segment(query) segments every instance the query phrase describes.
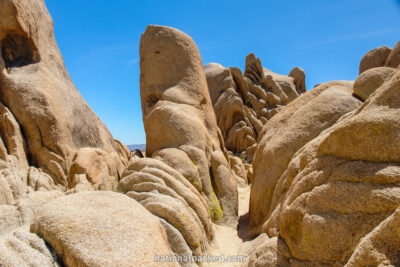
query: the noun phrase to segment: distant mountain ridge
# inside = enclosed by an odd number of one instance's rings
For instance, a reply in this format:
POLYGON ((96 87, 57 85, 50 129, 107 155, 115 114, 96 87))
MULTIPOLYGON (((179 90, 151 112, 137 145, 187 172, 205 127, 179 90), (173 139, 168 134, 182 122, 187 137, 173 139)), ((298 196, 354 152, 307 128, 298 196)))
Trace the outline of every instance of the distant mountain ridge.
POLYGON ((146 144, 130 144, 132 145, 127 145, 130 151, 133 151, 137 149, 141 150, 145 150, 146 148, 146 144))

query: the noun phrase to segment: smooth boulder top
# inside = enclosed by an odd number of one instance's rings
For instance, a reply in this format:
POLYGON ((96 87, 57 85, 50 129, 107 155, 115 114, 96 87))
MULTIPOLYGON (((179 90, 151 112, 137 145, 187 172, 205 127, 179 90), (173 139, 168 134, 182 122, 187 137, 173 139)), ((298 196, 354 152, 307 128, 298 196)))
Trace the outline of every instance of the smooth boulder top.
POLYGON ((152 104, 158 100, 165 100, 189 105, 199 107, 206 101, 210 102, 200 54, 196 45, 189 35, 171 27, 154 25, 149 25, 146 29, 141 38, 140 48, 141 84, 141 92, 143 115, 145 118, 152 109, 152 104))
POLYGON ((384 67, 388 57, 392 50, 390 47, 386 46, 382 46, 373 49, 367 52, 363 57, 360 62, 359 69, 359 74, 360 74, 369 69, 377 67, 384 67))
POLYGON ((394 68, 386 67, 378 67, 374 68, 367 70, 361 74, 359 76, 356 80, 353 87, 354 94, 362 100, 364 101, 377 89, 396 71, 394 68))
MULTIPOLYGON (((154 257, 158 255, 169 255, 173 254, 169 246, 165 231, 157 218, 136 201, 120 193, 108 192, 81 192, 56 199, 46 204, 38 213, 31 227, 31 231, 37 233, 56 251, 63 263, 67 266, 155 266, 154 257)), ((171 263, 165 266, 177 266, 171 263)))

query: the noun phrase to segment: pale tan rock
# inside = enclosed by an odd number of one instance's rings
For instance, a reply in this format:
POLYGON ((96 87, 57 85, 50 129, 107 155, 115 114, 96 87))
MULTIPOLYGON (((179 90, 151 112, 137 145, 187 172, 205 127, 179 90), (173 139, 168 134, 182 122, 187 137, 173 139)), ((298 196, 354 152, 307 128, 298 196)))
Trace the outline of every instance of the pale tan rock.
POLYGON ((292 69, 288 76, 292 77, 294 78, 294 82, 296 87, 296 92, 297 90, 298 94, 301 94, 306 92, 305 73, 303 69, 299 67, 296 67, 292 69))
POLYGON ((134 187, 133 190, 127 193, 128 196, 138 201, 149 211, 156 216, 164 219, 180 232, 195 255, 202 255, 208 252, 208 241, 198 217, 189 207, 186 202, 182 201, 178 198, 170 196, 159 190, 150 192, 135 192, 134 187))
POLYGON ((19 213, 19 226, 29 225, 33 220, 35 216, 42 207, 49 202, 54 200, 64 195, 61 191, 55 190, 50 191, 37 191, 29 193, 27 196, 17 201, 15 205, 18 209, 19 213))
MULTIPOLYGON (((212 191, 210 192, 211 182, 204 173, 210 173, 211 155, 215 152, 225 153, 224 140, 218 128, 203 69, 201 58, 196 45, 189 36, 173 28, 160 26, 148 26, 141 39, 140 51, 141 65, 141 97, 143 113, 143 118, 146 134, 146 156, 153 157, 157 151, 169 148, 179 149, 184 146, 198 149, 204 152, 208 165, 203 163, 198 166, 199 178, 202 173, 202 179, 197 181, 206 181, 206 191, 202 192, 202 185, 196 186, 207 198, 208 205, 213 204, 211 210, 218 210, 219 204, 212 191)), ((180 170, 186 170, 193 169, 193 162, 189 162, 186 157, 186 163, 181 163, 180 170)), ((165 161, 170 163, 172 167, 177 166, 177 162, 173 162, 172 157, 165 161)), ((232 184, 225 190, 236 190, 236 185, 232 184)), ((228 178, 225 183, 235 183, 234 179, 228 178)), ((237 199, 231 199, 232 205, 237 206, 237 199)), ((225 156, 223 164, 229 166, 225 156)))
POLYGON ((239 250, 239 255, 243 255, 247 256, 246 262, 241 265, 244 266, 248 266, 249 258, 250 255, 254 253, 256 249, 270 239, 266 233, 263 233, 253 239, 243 243, 240 247, 239 250))
POLYGON ((260 59, 256 57, 253 53, 250 53, 250 54, 246 56, 245 67, 245 71, 244 75, 254 82, 257 83, 261 83, 264 77, 264 74, 262 65, 260 59))
POLYGON ((204 72, 206 77, 207 83, 213 105, 224 92, 226 89, 231 88, 236 89, 236 85, 233 79, 230 69, 226 68, 221 65, 217 63, 210 63, 204 66, 204 72))
POLYGON ((354 94, 364 101, 377 89, 383 84, 383 82, 395 72, 395 69, 387 67, 379 67, 373 68, 367 70, 360 75, 355 82, 353 88, 354 94))
MULTIPOLYGON (((166 221, 165 220, 160 218, 160 221, 164 228, 166 232, 168 239, 168 241, 175 255, 175 256, 179 257, 188 256, 192 256, 193 254, 181 233, 174 227, 166 221)), ((180 262, 180 266, 191 266, 195 267, 198 266, 194 263, 188 262, 181 261, 183 262, 180 262)))
POLYGON ((18 230, 12 232, 5 235, 0 236, 0 266, 21 266, 44 267, 50 266, 53 267, 60 266, 57 262, 57 258, 47 247, 44 241, 39 237, 35 234, 23 231, 18 230))
POLYGON ((27 231, 29 229, 29 225, 37 211, 41 207, 48 202, 63 195, 60 191, 56 191, 46 192, 38 191, 30 193, 25 197, 16 201, 13 205, 0 205, 0 236, 10 233, 20 228, 24 228, 23 231, 27 231))
POLYGON ((220 151, 216 151, 212 153, 211 160, 211 165, 215 187, 216 195, 220 201, 223 212, 223 220, 229 224, 235 224, 237 219, 238 213, 238 206, 234 203, 238 203, 238 194, 236 182, 231 172, 230 166, 226 162, 224 155, 220 151))
POLYGON ((267 72, 267 73, 262 82, 264 87, 269 89, 275 96, 279 98, 280 101, 277 103, 282 104, 287 104, 289 101, 289 99, 287 95, 282 89, 281 87, 273 77, 274 74, 271 72, 267 72))
POLYGON ((371 231, 383 220, 387 217, 389 212, 395 210, 400 202, 400 189, 390 185, 377 183, 378 178, 372 171, 374 166, 354 163, 344 164, 345 160, 336 160, 332 156, 324 159, 318 159, 311 162, 303 172, 294 179, 282 205, 282 210, 280 215, 279 232, 289 247, 293 256, 298 259, 304 260, 336 262, 344 264, 350 256, 360 239, 371 231), (366 176, 353 176, 348 175, 355 168, 360 169, 366 167, 366 176), (298 182, 301 178, 303 182, 298 182))
POLYGON ((142 159, 131 162, 133 163, 127 168, 137 171, 133 173, 120 181, 119 187, 122 191, 126 192, 130 191, 132 185, 147 181, 158 183, 163 185, 164 184, 176 192, 179 196, 183 198, 186 202, 198 215, 201 221, 209 239, 212 240, 213 236, 213 229, 211 225, 211 219, 208 211, 213 212, 212 208, 220 209, 218 199, 214 199, 213 205, 218 204, 216 207, 211 207, 190 182, 189 182, 178 172, 159 160, 151 159, 142 159))
POLYGON ((278 235, 289 248, 291 264, 310 264, 315 267, 324 264, 330 266, 342 266, 347 263, 351 266, 372 266, 396 264, 396 254, 399 250, 397 228, 391 226, 397 224, 397 212, 400 202, 399 176, 400 168, 396 154, 384 153, 390 147, 380 147, 384 144, 395 145, 399 129, 395 128, 372 134, 365 125, 378 129, 397 125, 389 122, 397 117, 399 109, 398 98, 392 97, 398 93, 399 71, 387 81, 358 109, 343 116, 331 127, 325 130, 317 137, 298 150, 292 158, 286 170, 280 178, 274 190, 270 212, 262 230, 273 236, 278 235), (337 144, 338 140, 348 140, 356 145, 351 148, 346 148, 347 143, 337 144), (360 139, 354 140, 350 139, 359 135, 360 139))
POLYGON ((27 182, 26 175, 21 174, 21 168, 18 159, 14 156, 6 156, 6 161, 0 159, 0 205, 3 204, 11 205, 15 203, 19 199, 26 196, 28 190, 27 187, 27 182))
POLYGON ((4 161, 7 161, 8 158, 7 149, 5 146, 3 141, 1 137, 0 140, 0 159, 4 161))
POLYGON ((113 141, 115 141, 116 149, 117 153, 121 158, 122 163, 124 168, 129 161, 131 157, 131 153, 132 154, 128 147, 120 141, 116 139, 113 141))
POLYGON ((92 185, 94 189, 98 190, 111 190, 117 187, 118 179, 118 175, 117 170, 116 163, 110 154, 100 149, 86 147, 88 148, 83 148, 77 151, 74 157, 68 173, 68 186, 71 190, 73 188, 82 182, 80 175, 85 176, 86 180, 92 185))
POLYGON ((360 266, 396 266, 400 264, 399 254, 400 244, 400 207, 394 213, 382 222, 372 231, 362 239, 355 249, 354 252, 346 265, 347 267, 360 266))
POLYGON ((243 100, 249 91, 248 85, 240 69, 236 67, 231 67, 230 70, 232 76, 234 80, 237 87, 238 91, 240 94, 243 100))
POLYGON ((182 32, 172 28, 159 26, 148 26, 141 39, 140 51, 141 59, 141 95, 144 124, 146 132, 146 153, 149 157, 156 151, 163 148, 179 147, 181 145, 191 145, 203 150, 208 154, 219 147, 218 130, 204 74, 200 55, 196 46, 191 38, 182 32))
POLYGON ((385 65, 385 66, 389 67, 396 68, 399 66, 400 62, 400 40, 391 51, 387 58, 385 65))
MULTIPOLYGON (((246 145, 245 140, 248 135, 250 139, 255 139, 254 133, 251 129, 252 126, 247 124, 243 101, 240 96, 241 92, 237 91, 237 87, 232 76, 230 69, 224 67, 219 64, 211 63, 204 66, 204 71, 206 76, 209 89, 218 126, 221 131, 227 149, 236 153, 240 153, 246 149, 246 145)), ((241 72, 237 75, 241 76, 241 72)))
POLYGON ((246 154, 245 159, 251 162, 255 150, 254 146, 263 125, 279 111, 281 106, 287 104, 295 99, 306 90, 305 85, 305 73, 301 68, 295 67, 288 76, 277 74, 263 67, 260 60, 252 53, 246 57, 244 76, 240 69, 232 67, 228 69, 219 64, 213 63, 207 64, 204 68, 216 118, 223 137, 227 149, 237 154, 242 153, 246 154))
POLYGON ((27 184, 35 191, 47 191, 56 190, 57 188, 55 185, 53 180, 49 175, 34 167, 29 167, 28 172, 27 180, 27 184))
POLYGON ((279 97, 276 96, 276 95, 269 92, 267 92, 266 95, 266 101, 269 107, 271 108, 275 108, 280 102, 281 101, 279 97))
POLYGON ((247 172, 247 179, 249 182, 250 183, 254 182, 253 181, 253 168, 251 164, 244 164, 244 166, 247 172))
POLYGON ((258 145, 258 143, 256 143, 246 149, 246 159, 248 162, 252 162, 254 158, 255 153, 258 145))
POLYGON ((211 179, 209 169, 209 161, 205 152, 199 149, 192 146, 184 145, 179 147, 179 149, 185 152, 188 156, 192 162, 197 168, 198 173, 201 180, 202 187, 202 191, 205 195, 208 200, 213 200, 215 199, 215 195, 213 195, 213 188, 211 183, 211 179))
POLYGON ((351 160, 362 160, 376 162, 400 162, 400 150, 398 150, 400 126, 398 122, 400 100, 399 96, 400 76, 399 70, 375 92, 373 99, 365 104, 361 112, 337 126, 321 144, 318 151, 318 155, 330 155, 345 158, 351 160))
POLYGON ((359 74, 360 74, 369 69, 377 67, 381 67, 385 66, 387 60, 390 53, 391 53, 392 49, 386 46, 383 46, 373 49, 365 54, 361 60, 359 68, 359 74))
POLYGON ((162 161, 179 172, 200 192, 202 192, 202 180, 200 179, 198 167, 196 166, 185 152, 179 149, 173 148, 167 148, 155 152, 153 155, 153 159, 158 159, 162 161))
POLYGON ((249 257, 247 266, 251 267, 276 266, 280 266, 284 267, 287 266, 291 266, 286 258, 281 254, 286 254, 281 250, 285 250, 288 248, 281 248, 285 246, 282 241, 275 237, 267 240, 255 249, 249 257))
MULTIPOLYGON (((155 255, 167 255, 173 253, 169 247, 165 230, 157 219, 137 202, 121 194, 110 192, 83 192, 59 198, 46 204, 38 213, 31 227, 32 231, 38 234, 53 247, 66 266, 108 266, 112 265, 125 266, 137 265, 158 266, 154 259, 155 255)), ((166 266, 176 266, 176 263, 162 263, 166 266)))
POLYGON ((361 102, 352 96, 352 82, 331 82, 322 85, 307 93, 292 102, 265 124, 262 132, 259 138, 259 142, 253 164, 254 176, 252 187, 250 203, 250 226, 256 233, 268 217, 272 196, 276 183, 287 167, 290 160, 296 151, 301 148, 304 144, 316 137, 325 129, 331 126, 344 114, 353 110, 359 106, 361 102))
POLYGON ((0 131, 2 139, 3 140, 7 150, 7 154, 15 156, 18 159, 21 170, 24 176, 28 168, 27 153, 27 148, 26 143, 18 123, 13 115, 7 107, 0 103, 0 131))
MULTIPOLYGON (((84 147, 97 147, 109 153, 116 151, 116 145, 109 131, 86 103, 74 86, 66 70, 54 37, 53 22, 42 0, 13 0, 0 2, 2 17, 0 25, 0 37, 2 49, 0 64, 1 102, 8 108, 15 118, 24 134, 28 149, 27 153, 33 165, 41 169, 52 177, 57 184, 67 186, 67 174, 74 155, 77 150, 84 147)), ((23 155, 23 145, 18 135, 18 127, 14 123, 10 137, 9 144, 17 140, 19 144, 12 145, 13 152, 22 161, 23 155)))
POLYGON ((0 205, 0 266, 58 266, 58 261, 54 254, 47 248, 43 240, 36 235, 29 233, 29 226, 38 209, 42 208, 44 204, 62 195, 60 191, 43 192, 39 191, 30 193, 22 198, 17 200, 13 205, 0 205))
POLYGON ((266 80, 263 81, 263 83, 282 99, 282 104, 286 104, 292 101, 300 95, 303 91, 305 87, 305 74, 303 70, 299 67, 295 67, 288 76, 275 73, 268 69, 264 67, 264 72, 266 80), (284 95, 280 96, 279 89, 283 91, 284 95), (271 76, 273 83, 269 80, 268 76, 271 76))
POLYGON ((10 230, 14 229, 20 226, 20 214, 16 206, 10 205, 0 205, 0 236, 10 232, 10 230))
POLYGON ((217 198, 212 194, 213 198, 207 203, 197 190, 181 173, 159 160, 151 158, 144 158, 142 159, 132 159, 128 165, 127 173, 119 184, 118 190, 139 201, 150 211, 157 216, 166 220, 169 225, 166 229, 170 237, 171 247, 177 242, 181 250, 185 248, 185 244, 180 241, 179 235, 169 228, 173 227, 182 235, 185 241, 195 255, 203 255, 208 253, 208 242, 212 240, 214 236, 214 230, 212 226, 210 214, 213 214, 221 209, 217 198))
POLYGON ((242 185, 246 185, 248 184, 247 175, 248 177, 247 171, 242 161, 239 157, 234 156, 230 156, 230 164, 232 171, 241 179, 237 182, 239 183, 239 181, 242 185))

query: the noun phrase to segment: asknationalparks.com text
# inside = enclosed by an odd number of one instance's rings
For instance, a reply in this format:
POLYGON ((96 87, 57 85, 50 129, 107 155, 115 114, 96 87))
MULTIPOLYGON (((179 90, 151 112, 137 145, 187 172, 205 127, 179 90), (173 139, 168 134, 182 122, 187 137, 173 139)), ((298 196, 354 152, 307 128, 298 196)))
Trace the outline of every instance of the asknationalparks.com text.
POLYGON ((157 262, 193 262, 191 263, 198 262, 246 262, 247 256, 239 255, 229 255, 225 256, 224 254, 220 255, 207 255, 203 256, 183 255, 157 255, 154 257, 154 261, 157 262))

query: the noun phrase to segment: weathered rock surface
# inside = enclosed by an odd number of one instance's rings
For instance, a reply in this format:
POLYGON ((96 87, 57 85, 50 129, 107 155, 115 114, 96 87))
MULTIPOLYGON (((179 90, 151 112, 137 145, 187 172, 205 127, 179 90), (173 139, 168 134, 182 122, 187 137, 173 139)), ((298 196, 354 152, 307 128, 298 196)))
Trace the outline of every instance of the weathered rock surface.
MULTIPOLYGON (((66 266, 109 266, 113 265, 124 266, 140 265, 144 266, 158 266, 153 257, 157 255, 168 255, 173 253, 168 244, 167 236, 160 222, 149 212, 137 202, 124 195, 112 192, 82 192, 59 198, 46 204, 38 213, 30 229, 41 236, 55 251, 66 266)), ((162 263, 166 266, 176 266, 176 263, 162 263)))
MULTIPOLYGON (((400 129, 396 120, 400 114, 399 104, 400 72, 397 72, 389 77, 361 107, 344 115, 332 126, 304 145, 291 157, 290 162, 278 179, 273 191, 269 213, 261 230, 271 236, 275 236, 282 241, 283 246, 265 244, 259 247, 256 258, 261 260, 268 255, 273 259, 286 259, 291 265, 312 266, 337 266, 341 265, 356 266, 364 266, 397 265, 400 248, 398 238, 398 208, 400 204, 399 169, 399 157, 396 151, 400 129)), ((271 266, 280 266, 274 262, 271 266)), ((252 262, 258 263, 255 258, 252 262)))
MULTIPOLYGON (((127 147, 113 138, 105 126, 85 102, 70 80, 54 38, 53 23, 42 0, 0 0, 0 266, 159 266, 154 260, 155 255, 200 256, 220 252, 232 252, 251 235, 260 234, 256 239, 244 245, 241 250, 249 256, 246 266, 398 266, 400 261, 400 42, 394 48, 380 47, 368 52, 360 62, 360 75, 355 82, 336 81, 319 85, 306 93, 305 72, 297 66, 286 76, 267 70, 253 53, 246 57, 244 73, 236 67, 226 68, 214 62, 203 67, 199 52, 191 37, 173 28, 150 25, 142 36, 140 47, 141 99, 147 140, 145 158, 142 152, 131 153, 127 147), (247 200, 248 181, 252 183, 250 213, 245 215, 243 201, 238 212, 238 201, 247 200), (251 232, 241 232, 249 219, 251 232), (242 214, 237 228, 238 213, 242 214)), ((178 266, 176 262, 163 262, 162 266, 178 266)), ((189 261, 180 266, 197 266, 189 261)))
MULTIPOLYGON (((210 214, 216 216, 222 216, 221 207, 215 208, 211 201, 208 205, 205 199, 194 186, 181 173, 160 160, 149 158, 136 159, 132 158, 128 166, 122 177, 118 189, 132 198, 138 201, 152 213, 165 221, 169 225, 163 224, 169 236, 176 236, 176 231, 180 232, 184 239, 172 239, 175 245, 183 248, 188 247, 193 251, 193 254, 199 256, 209 252, 209 248, 208 243, 214 238, 214 231, 210 214), (214 214, 212 213, 220 210, 220 214, 214 214)), ((216 197, 214 202, 219 203, 216 197)))
MULTIPOLYGON (((205 196, 208 203, 214 209, 210 214, 217 214, 222 204, 223 217, 232 218, 237 218, 237 210, 230 208, 217 200, 225 196, 214 191, 212 177, 217 177, 210 172, 211 162, 211 155, 215 152, 224 153, 223 164, 229 166, 228 157, 225 151, 224 143, 217 125, 203 70, 201 58, 196 45, 191 38, 184 33, 170 27, 154 26, 148 26, 141 39, 140 50, 141 66, 141 97, 143 113, 143 118, 146 134, 146 156, 159 158, 170 166, 178 170, 205 196)), ((223 182, 228 185, 224 192, 230 196, 237 195, 236 182, 229 167, 223 182)), ((237 206, 237 199, 229 199, 233 206, 237 206)))
POLYGON ((359 72, 361 74, 365 71, 372 68, 383 67, 397 68, 400 64, 400 40, 392 50, 390 47, 384 46, 378 47, 366 53, 362 59, 360 63, 359 72))
POLYGON ((353 110, 359 106, 361 102, 352 96, 352 82, 340 82, 330 82, 319 86, 303 95, 288 105, 265 125, 261 133, 253 165, 254 173, 250 203, 250 227, 257 232, 257 228, 263 224, 269 215, 271 202, 274 190, 277 182, 286 169, 292 157, 302 146, 316 137, 325 129, 333 125, 342 115, 353 110))
POLYGON ((354 94, 362 100, 365 101, 374 91, 380 87, 387 78, 395 72, 395 69, 387 67, 378 67, 374 68, 367 70, 361 74, 359 76, 355 82, 353 88, 354 94))
POLYGON ((29 193, 22 198, 17 200, 13 205, 0 205, 0 266, 59 266, 59 261, 51 251, 46 247, 45 243, 40 237, 35 234, 29 233, 29 227, 32 220, 39 209, 48 202, 63 195, 60 191, 54 190, 49 192, 38 191, 29 193))
POLYGON ((361 60, 359 68, 359 74, 361 74, 365 71, 372 68, 381 67, 385 66, 387 59, 392 50, 390 47, 386 46, 382 46, 374 49, 373 49, 365 54, 361 60))
POLYGON ((381 265, 392 266, 398 266, 400 263, 399 253, 400 243, 400 207, 394 213, 381 223, 372 231, 366 236, 362 240, 355 249, 350 259, 345 266, 351 267, 354 266, 377 266, 381 265))
POLYGON ((0 266, 17 266, 48 267, 53 267, 60 266, 57 261, 57 259, 53 253, 48 249, 44 241, 39 237, 35 234, 23 231, 18 230, 0 237, 0 266))
POLYGON ((400 62, 400 41, 399 41, 392 50, 390 54, 388 55, 387 60, 385 66, 389 67, 396 68, 399 66, 400 62))
POLYGON ((292 70, 288 76, 276 74, 264 68, 261 63, 260 59, 256 58, 254 54, 249 54, 246 58, 244 76, 239 68, 226 68, 219 64, 213 63, 207 64, 204 68, 205 73, 217 122, 222 134, 226 148, 230 151, 238 155, 242 153, 241 157, 250 162, 252 161, 258 137, 264 124, 275 115, 277 114, 282 107, 306 91, 305 80, 305 74, 303 70, 297 67, 292 70))
POLYGON ((116 181, 118 178, 120 173, 122 174, 124 166, 121 163, 118 159, 111 157, 116 155, 115 153, 111 154, 107 153, 101 149, 85 147, 77 151, 74 157, 68 173, 68 187, 73 188, 82 183, 86 183, 92 185, 95 190, 112 190, 117 186, 116 181), (120 167, 116 164, 121 164, 120 167))
MULTIPOLYGON (((2 15, 0 26, 1 53, 0 62, 0 80, 2 125, 1 132, 3 140, 7 145, 9 154, 17 157, 24 171, 28 168, 26 158, 29 157, 33 165, 40 168, 51 176, 56 183, 67 187, 68 172, 75 154, 80 148, 93 147, 104 150, 107 154, 118 153, 117 145, 108 130, 83 99, 74 86, 66 70, 54 37, 52 20, 42 0, 13 0, 0 2, 0 8, 2 15)), ((120 157, 115 156, 113 165, 122 164, 120 157)), ((114 176, 115 184, 118 178, 114 176)))

